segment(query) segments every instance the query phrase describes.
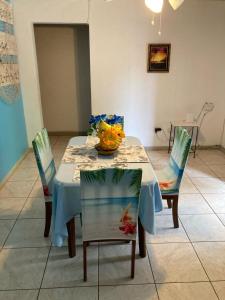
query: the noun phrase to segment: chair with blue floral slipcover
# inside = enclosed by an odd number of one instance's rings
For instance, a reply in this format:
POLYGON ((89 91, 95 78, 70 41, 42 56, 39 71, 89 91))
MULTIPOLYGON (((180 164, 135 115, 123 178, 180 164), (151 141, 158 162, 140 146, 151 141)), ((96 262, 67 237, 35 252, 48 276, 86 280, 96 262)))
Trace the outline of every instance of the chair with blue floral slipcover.
POLYGON ((178 206, 179 190, 184 171, 188 156, 191 146, 191 138, 188 133, 187 130, 181 127, 176 128, 175 138, 168 166, 167 166, 161 170, 156 170, 156 175, 158 179, 161 192, 162 198, 167 200, 168 206, 170 209, 172 206, 172 210, 174 227, 177 228, 179 227, 178 214, 178 206))
POLYGON ((131 278, 134 278, 135 258, 136 236, 136 229, 138 217, 139 198, 141 185, 142 173, 142 169, 121 169, 115 168, 113 169, 104 169, 93 171, 80 171, 81 187, 82 221, 83 255, 84 281, 87 281, 87 247, 90 242, 123 241, 132 241, 131 270, 131 278))
POLYGON ((104 121, 110 125, 116 124, 120 124, 124 129, 124 118, 123 116, 113 115, 102 114, 100 115, 91 115, 89 122, 90 126, 89 130, 88 131, 88 135, 92 135, 95 136, 97 132, 97 128, 100 121, 104 121))
MULTIPOLYGON (((52 211, 52 196, 53 180, 56 174, 56 170, 49 139, 47 131, 44 127, 40 132, 37 133, 32 143, 37 164, 42 184, 45 201, 45 222, 44 237, 48 237, 50 231, 52 211)), ((73 217, 71 220, 67 222, 68 240, 68 249, 70 257, 74 257, 76 252, 76 247, 74 247, 75 243, 75 222, 73 217)))

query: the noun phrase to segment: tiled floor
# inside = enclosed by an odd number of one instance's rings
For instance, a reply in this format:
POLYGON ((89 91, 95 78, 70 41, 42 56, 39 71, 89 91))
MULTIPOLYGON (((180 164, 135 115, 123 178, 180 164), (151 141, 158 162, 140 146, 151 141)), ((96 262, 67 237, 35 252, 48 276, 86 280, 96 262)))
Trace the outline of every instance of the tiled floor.
MULTIPOLYGON (((130 267, 130 245, 118 244, 113 246, 109 245, 93 245, 88 248, 88 280, 85 284, 82 280, 82 247, 78 245, 77 256, 69 260, 67 247, 56 248, 51 245, 51 238, 43 238, 44 214, 44 204, 41 187, 33 154, 29 153, 5 185, 0 191, 0 300, 32 300, 36 299, 45 300, 66 300, 70 299, 83 300, 101 299, 109 300, 113 299, 120 300, 128 299, 137 300, 204 300, 225 299, 225 154, 217 150, 203 150, 198 152, 196 159, 190 157, 182 185, 179 204, 180 228, 174 230, 170 210, 166 208, 156 216, 157 232, 155 236, 147 235, 147 244, 148 256, 142 260, 137 254, 135 279, 131 281, 129 277, 130 267)), ((68 140, 68 137, 54 137, 51 139, 56 165, 58 166, 68 140)), ((152 163, 155 168, 165 165, 168 159, 166 151, 148 151, 152 163)))

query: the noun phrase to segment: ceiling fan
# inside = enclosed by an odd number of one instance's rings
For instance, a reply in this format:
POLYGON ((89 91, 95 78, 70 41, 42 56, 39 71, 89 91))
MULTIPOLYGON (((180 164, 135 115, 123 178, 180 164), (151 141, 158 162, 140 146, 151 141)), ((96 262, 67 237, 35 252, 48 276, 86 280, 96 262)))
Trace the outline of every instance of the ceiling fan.
MULTIPOLYGON (((163 8, 164 0, 145 0, 145 5, 151 10, 155 13, 161 13, 163 8)), ((184 1, 185 0, 168 0, 170 4, 174 10, 178 9, 184 1)))

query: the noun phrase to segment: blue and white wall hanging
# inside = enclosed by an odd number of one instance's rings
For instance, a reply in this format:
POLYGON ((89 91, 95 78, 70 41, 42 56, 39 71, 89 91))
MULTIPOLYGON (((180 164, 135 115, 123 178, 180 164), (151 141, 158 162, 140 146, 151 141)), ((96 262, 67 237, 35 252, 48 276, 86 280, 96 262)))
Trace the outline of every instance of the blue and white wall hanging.
POLYGON ((11 103, 17 100, 20 94, 19 74, 19 70, 17 56, 17 50, 16 41, 14 33, 13 16, 13 9, 12 5, 11 0, 0 0, 0 100, 1 100, 7 103, 11 103))

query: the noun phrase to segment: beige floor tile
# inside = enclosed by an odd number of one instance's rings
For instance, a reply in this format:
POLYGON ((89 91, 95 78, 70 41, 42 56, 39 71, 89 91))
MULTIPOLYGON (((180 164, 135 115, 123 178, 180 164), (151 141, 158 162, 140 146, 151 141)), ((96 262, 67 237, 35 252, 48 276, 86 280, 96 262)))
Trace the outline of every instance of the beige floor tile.
POLYGON ((38 300, 73 300, 71 299, 78 300, 97 300, 98 298, 98 287, 78 287, 74 288, 65 288, 45 289, 41 289, 40 294, 38 300))
POLYGON ((214 300, 218 299, 210 283, 204 282, 201 282, 197 283, 177 283, 163 284, 157 285, 157 289, 159 294, 160 300, 210 300, 214 300))
POLYGON ((217 177, 216 175, 208 166, 204 165, 195 165, 193 166, 188 166, 186 169, 186 173, 189 177, 193 178, 198 177, 210 177, 212 178, 217 177))
POLYGON ((160 216, 156 216, 156 231, 155 235, 151 235, 147 233, 146 234, 146 239, 147 243, 160 243, 179 242, 188 242, 189 240, 181 224, 179 228, 174 228, 173 223, 172 216, 166 215, 162 215, 160 216))
POLYGON ((130 277, 131 253, 131 245, 113 245, 107 244, 109 245, 100 245, 99 252, 99 284, 102 285, 128 284, 136 284, 151 283, 153 282, 153 278, 149 263, 148 258, 140 258, 137 252, 136 258, 135 277, 136 278, 132 279, 130 277))
POLYGON ((58 248, 54 247, 51 250, 43 282, 42 287, 47 288, 57 287, 86 286, 90 286, 97 285, 98 281, 98 251, 97 246, 91 246, 87 249, 87 282, 83 282, 83 262, 82 247, 77 245, 77 255, 73 258, 68 258, 68 251, 67 247, 58 248))
POLYGON ((212 282, 213 285, 216 291, 217 295, 218 295, 220 300, 225 300, 225 281, 219 281, 217 282, 212 282))
POLYGON ((219 280, 225 280, 225 242, 206 242, 202 243, 194 243, 194 246, 203 265, 210 279, 210 280, 214 281, 219 280))
POLYGON ((218 150, 207 150, 199 152, 199 156, 201 160, 203 160, 206 164, 211 165, 221 164, 225 164, 225 154, 222 152, 218 150))
POLYGON ((38 290, 17 290, 15 291, 0 291, 0 300, 37 300, 38 290))
POLYGON ((34 168, 36 167, 37 169, 37 165, 34 153, 33 152, 29 152, 31 153, 28 153, 26 157, 23 160, 19 166, 21 168, 34 168))
POLYGON ((49 248, 25 248, 21 249, 3 249, 0 253, 0 274, 1 290, 12 289, 35 289, 40 287, 41 281, 46 263, 49 250, 49 248))
POLYGON ((19 217, 20 218, 45 218, 45 202, 44 198, 28 198, 19 217))
POLYGON ((211 165, 209 166, 212 171, 219 177, 225 177, 225 164, 223 165, 219 164, 221 165, 211 165))
POLYGON ((54 146, 55 147, 61 146, 62 147, 66 147, 68 145, 69 141, 72 137, 70 136, 59 136, 54 146))
POLYGON ((179 215, 186 214, 209 214, 214 212, 212 210, 201 194, 180 194, 179 199, 179 215))
POLYGON ((54 158, 54 160, 61 160, 65 152, 65 147, 61 148, 54 148, 52 151, 54 158))
POLYGON ((7 182, 0 191, 0 200, 1 198, 10 197, 28 197, 31 191, 34 184, 34 181, 17 181, 13 182, 7 182))
POLYGON ((196 186, 201 193, 225 193, 225 185, 220 179, 212 178, 192 178, 192 181, 196 186))
POLYGON ((8 181, 33 181, 37 180, 38 176, 38 172, 37 167, 35 168, 24 168, 18 167, 9 179, 8 181))
POLYGON ((199 191, 197 189, 188 177, 184 176, 180 187, 180 193, 191 193, 191 194, 195 193, 199 193, 199 191))
POLYGON ((157 283, 174 282, 186 282, 205 281, 209 281, 190 243, 169 243, 167 244, 148 244, 147 246, 154 275, 155 279, 157 283))
POLYGON ((188 158, 187 166, 189 167, 193 167, 197 166, 196 167, 198 166, 205 165, 205 162, 200 159, 199 154, 200 151, 198 151, 195 158, 194 159, 193 154, 190 154, 188 158))
POLYGON ((185 229, 191 241, 225 241, 225 228, 224 226, 219 219, 215 214, 212 214, 208 215, 181 215, 180 218, 185 229))
POLYGON ((154 285, 150 284, 145 284, 147 285, 136 285, 130 286, 132 285, 116 286, 100 286, 99 289, 99 300, 115 300, 113 299, 120 300, 130 299, 135 300, 157 300, 158 298, 156 290, 154 285))
POLYGON ((8 238, 5 244, 6 249, 7 248, 11 248, 32 247, 43 247, 48 246, 52 243, 51 242, 50 238, 44 238, 44 220, 42 219, 19 219, 21 220, 17 220, 15 225, 8 238))
POLYGON ((55 145, 58 139, 58 136, 49 136, 49 138, 51 146, 52 147, 55 145))
POLYGON ((29 197, 40 198, 44 197, 43 192, 43 190, 42 185, 40 180, 37 180, 34 185, 32 190, 29 196, 29 197))
POLYGON ((13 220, 0 220, 0 248, 2 247, 9 233, 13 226, 15 221, 13 220))
POLYGON ((203 196, 212 208, 216 213, 225 213, 225 193, 223 194, 203 194, 203 196))
POLYGON ((9 198, 5 197, 0 199, 0 219, 16 219, 22 208, 26 200, 26 198, 9 198))

